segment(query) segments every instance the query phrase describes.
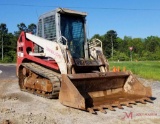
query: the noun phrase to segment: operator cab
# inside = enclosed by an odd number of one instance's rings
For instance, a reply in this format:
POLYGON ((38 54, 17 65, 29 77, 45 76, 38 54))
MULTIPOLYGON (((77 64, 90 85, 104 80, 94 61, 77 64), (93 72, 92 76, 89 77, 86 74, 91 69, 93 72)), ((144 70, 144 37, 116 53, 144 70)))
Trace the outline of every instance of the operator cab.
POLYGON ((84 18, 82 17, 77 16, 73 15, 61 14, 60 23, 61 31, 61 35, 65 37, 68 41, 68 46, 70 51, 73 58, 84 58, 84 45, 85 41, 84 28, 84 18))
POLYGON ((82 12, 79 12, 71 10, 59 8, 55 10, 42 15, 42 16, 39 17, 39 20, 37 28, 37 35, 51 41, 55 41, 56 42, 61 38, 62 41, 61 42, 64 46, 66 43, 68 46, 68 48, 71 54, 74 59, 83 58, 88 58, 88 50, 83 49, 87 47, 87 45, 85 31, 85 18, 87 14, 82 12), (67 40, 67 44, 65 40, 64 38, 66 38, 67 40), (61 37, 65 37, 63 38, 61 37))

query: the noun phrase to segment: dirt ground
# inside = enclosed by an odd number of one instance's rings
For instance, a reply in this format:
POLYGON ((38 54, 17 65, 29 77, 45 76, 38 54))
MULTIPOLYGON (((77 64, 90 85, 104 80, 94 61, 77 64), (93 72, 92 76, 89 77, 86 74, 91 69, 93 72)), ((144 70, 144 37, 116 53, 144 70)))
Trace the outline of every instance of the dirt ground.
POLYGON ((104 114, 98 111, 96 116, 87 112, 71 108, 61 105, 58 99, 53 99, 51 100, 40 97, 24 92, 20 91, 18 85, 18 81, 16 77, 15 78, 7 79, 0 79, 0 123, 25 124, 108 124, 116 124, 114 123, 121 124, 135 124, 133 123, 142 124, 159 124, 160 122, 160 82, 156 81, 150 81, 142 79, 140 79, 145 85, 149 85, 152 87, 153 95, 156 98, 152 101, 155 103, 149 103, 145 104, 137 103, 137 105, 133 105, 133 108, 124 107, 124 109, 123 110, 116 108, 116 111, 114 111, 106 110, 108 114, 104 114))

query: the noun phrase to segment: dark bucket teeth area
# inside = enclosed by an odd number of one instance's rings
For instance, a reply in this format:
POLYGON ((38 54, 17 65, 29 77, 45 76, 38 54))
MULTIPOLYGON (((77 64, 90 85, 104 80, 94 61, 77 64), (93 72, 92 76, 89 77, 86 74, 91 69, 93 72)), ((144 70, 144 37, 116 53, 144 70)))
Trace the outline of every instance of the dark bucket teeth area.
POLYGON ((122 105, 123 106, 132 107, 131 103, 132 104, 140 103, 145 104, 147 103, 145 102, 148 102, 153 103, 151 99, 147 97, 143 98, 136 99, 133 101, 132 99, 131 101, 124 99, 127 101, 124 102, 120 101, 116 101, 113 103, 110 102, 110 104, 106 103, 108 104, 103 103, 105 104, 100 105, 100 103, 95 103, 95 106, 90 108, 87 108, 87 110, 89 113, 96 114, 97 112, 95 111, 99 111, 106 114, 106 112, 107 114, 106 109, 113 111, 115 111, 114 107, 115 108, 116 107, 120 109, 123 109, 122 105))

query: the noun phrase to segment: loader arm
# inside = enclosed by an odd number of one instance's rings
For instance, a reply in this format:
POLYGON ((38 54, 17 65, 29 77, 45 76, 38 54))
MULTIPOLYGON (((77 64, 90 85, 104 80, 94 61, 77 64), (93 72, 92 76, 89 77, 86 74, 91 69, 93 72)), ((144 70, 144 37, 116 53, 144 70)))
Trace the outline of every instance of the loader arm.
POLYGON ((27 38, 36 44, 42 47, 44 52, 43 52, 46 57, 50 57, 54 59, 57 63, 59 67, 62 74, 67 74, 67 67, 64 54, 65 54, 67 53, 65 53, 66 47, 68 45, 63 45, 59 43, 57 42, 52 42, 48 40, 44 39, 40 37, 38 37, 29 33, 26 33, 26 38, 27 38), (63 55, 62 51, 62 47, 63 49, 64 53, 63 55), (61 45, 61 47, 59 46, 61 45))

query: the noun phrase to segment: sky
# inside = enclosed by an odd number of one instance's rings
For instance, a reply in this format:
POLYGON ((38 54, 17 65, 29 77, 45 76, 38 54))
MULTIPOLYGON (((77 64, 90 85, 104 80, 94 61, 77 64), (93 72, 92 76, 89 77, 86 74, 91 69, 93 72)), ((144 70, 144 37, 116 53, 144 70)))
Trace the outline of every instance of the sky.
POLYGON ((67 8, 84 12, 87 12, 88 16, 87 17, 87 34, 89 39, 96 34, 104 35, 107 31, 111 30, 115 30, 120 38, 124 38, 124 36, 128 36, 134 38, 145 38, 149 36, 156 36, 160 37, 160 0, 0 0, 0 23, 5 23, 10 33, 18 30, 17 25, 23 22, 27 26, 32 23, 37 24, 39 16, 45 13, 53 10, 59 7, 63 8, 67 8))

